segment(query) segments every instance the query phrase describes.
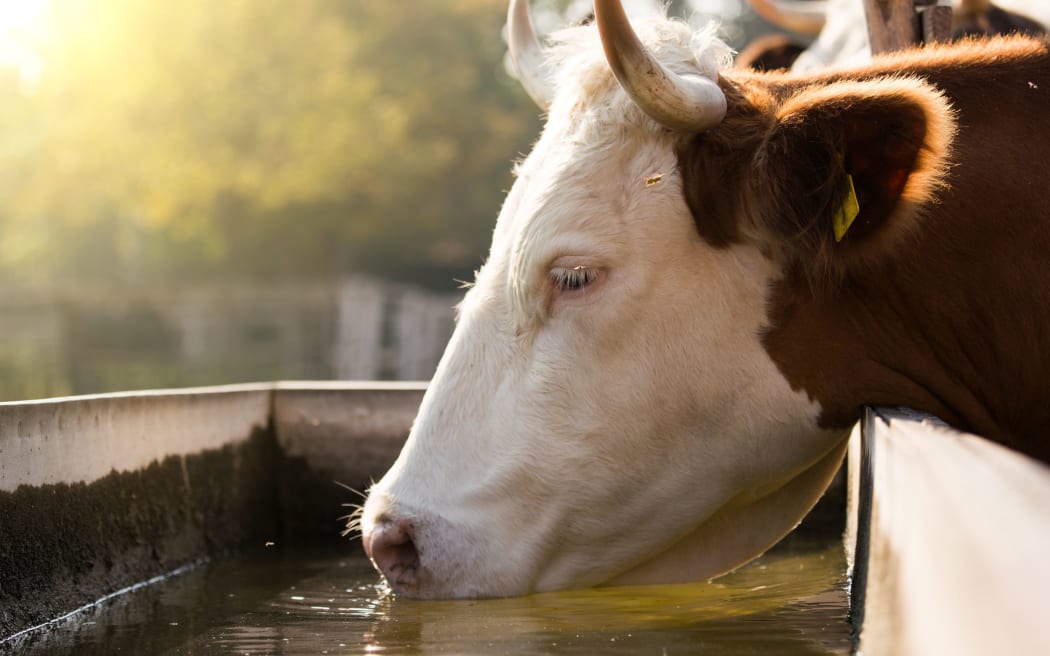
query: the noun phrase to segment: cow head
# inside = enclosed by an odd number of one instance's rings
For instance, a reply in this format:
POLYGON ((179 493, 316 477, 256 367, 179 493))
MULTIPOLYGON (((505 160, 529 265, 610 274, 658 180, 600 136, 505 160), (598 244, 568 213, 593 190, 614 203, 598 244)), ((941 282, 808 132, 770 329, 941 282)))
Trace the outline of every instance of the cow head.
MULTIPOLYGON (((459 308, 457 327, 426 394, 406 445, 393 467, 371 490, 361 518, 364 547, 396 592, 423 598, 501 596, 590 585, 695 580, 718 575, 756 556, 790 530, 818 498, 841 460, 846 430, 817 427, 821 408, 802 390, 793 389, 764 348, 768 293, 783 273, 785 249, 770 247, 779 232, 739 213, 756 212, 774 225, 773 202, 746 202, 741 193, 764 194, 759 176, 772 175, 761 152, 771 143, 770 159, 797 138, 804 144, 817 137, 801 128, 777 138, 777 111, 759 106, 740 117, 741 92, 730 94, 729 121, 767 122, 765 138, 747 134, 754 166, 731 170, 743 180, 729 180, 716 170, 718 148, 731 148, 732 138, 692 145, 693 138, 722 129, 727 84, 718 74, 729 50, 709 33, 695 33, 684 24, 657 17, 631 28, 616 2, 596 2, 596 25, 564 30, 545 54, 535 46, 523 2, 510 3, 512 54, 521 67, 540 62, 548 71, 522 71, 531 94, 548 109, 546 128, 531 154, 521 163, 496 225, 490 255, 459 308), (722 236, 697 229, 706 210, 721 214, 711 219, 722 236)), ((727 165, 740 168, 743 159, 738 152, 727 165)))

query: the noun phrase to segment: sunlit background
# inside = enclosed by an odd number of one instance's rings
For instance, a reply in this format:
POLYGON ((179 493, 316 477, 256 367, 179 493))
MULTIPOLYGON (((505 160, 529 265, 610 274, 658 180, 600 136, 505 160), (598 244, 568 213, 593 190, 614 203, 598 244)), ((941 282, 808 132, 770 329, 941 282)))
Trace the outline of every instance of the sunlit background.
MULTIPOLYGON (((407 3, 354 0, 0 0, 0 400, 147 388, 295 378, 429 378, 449 333, 459 286, 483 260, 513 159, 527 153, 541 126, 538 112, 504 69, 505 0, 413 0, 407 3)), ((737 0, 670 2, 670 13, 702 20, 719 16, 726 39, 738 47, 764 26, 737 0)), ((582 19, 588 2, 535 0, 533 10, 541 30, 582 19)))

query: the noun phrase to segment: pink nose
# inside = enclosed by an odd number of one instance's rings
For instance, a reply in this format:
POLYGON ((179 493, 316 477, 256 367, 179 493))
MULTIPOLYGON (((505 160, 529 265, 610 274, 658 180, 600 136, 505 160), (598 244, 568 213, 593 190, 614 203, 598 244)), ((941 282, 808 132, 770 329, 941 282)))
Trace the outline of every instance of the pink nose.
POLYGON ((392 519, 384 515, 378 518, 372 531, 363 536, 363 546, 367 554, 395 592, 411 593, 419 586, 419 555, 413 539, 414 526, 410 521, 392 519))

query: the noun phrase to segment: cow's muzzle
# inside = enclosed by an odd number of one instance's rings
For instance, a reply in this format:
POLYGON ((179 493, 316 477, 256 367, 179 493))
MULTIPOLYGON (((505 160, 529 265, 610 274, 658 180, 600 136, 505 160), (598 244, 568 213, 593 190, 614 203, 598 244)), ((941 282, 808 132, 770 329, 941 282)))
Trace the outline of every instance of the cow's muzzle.
POLYGON ((362 541, 365 552, 387 581, 393 592, 414 596, 418 594, 420 583, 420 559, 414 536, 416 528, 411 520, 394 518, 384 513, 375 519, 374 526, 363 535, 362 541))

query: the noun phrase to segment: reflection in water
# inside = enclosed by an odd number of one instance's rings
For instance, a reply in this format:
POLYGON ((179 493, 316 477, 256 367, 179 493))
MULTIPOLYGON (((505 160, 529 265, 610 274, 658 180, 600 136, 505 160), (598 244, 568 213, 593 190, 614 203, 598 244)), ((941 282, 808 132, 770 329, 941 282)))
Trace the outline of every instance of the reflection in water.
POLYGON ((849 647, 843 558, 840 545, 796 550, 781 548, 735 573, 709 583, 582 590, 509 599, 465 601, 418 601, 391 596, 363 558, 283 556, 272 552, 215 563, 123 598, 18 645, 20 653, 139 654, 538 654, 542 653, 621 654, 847 654, 849 647))

